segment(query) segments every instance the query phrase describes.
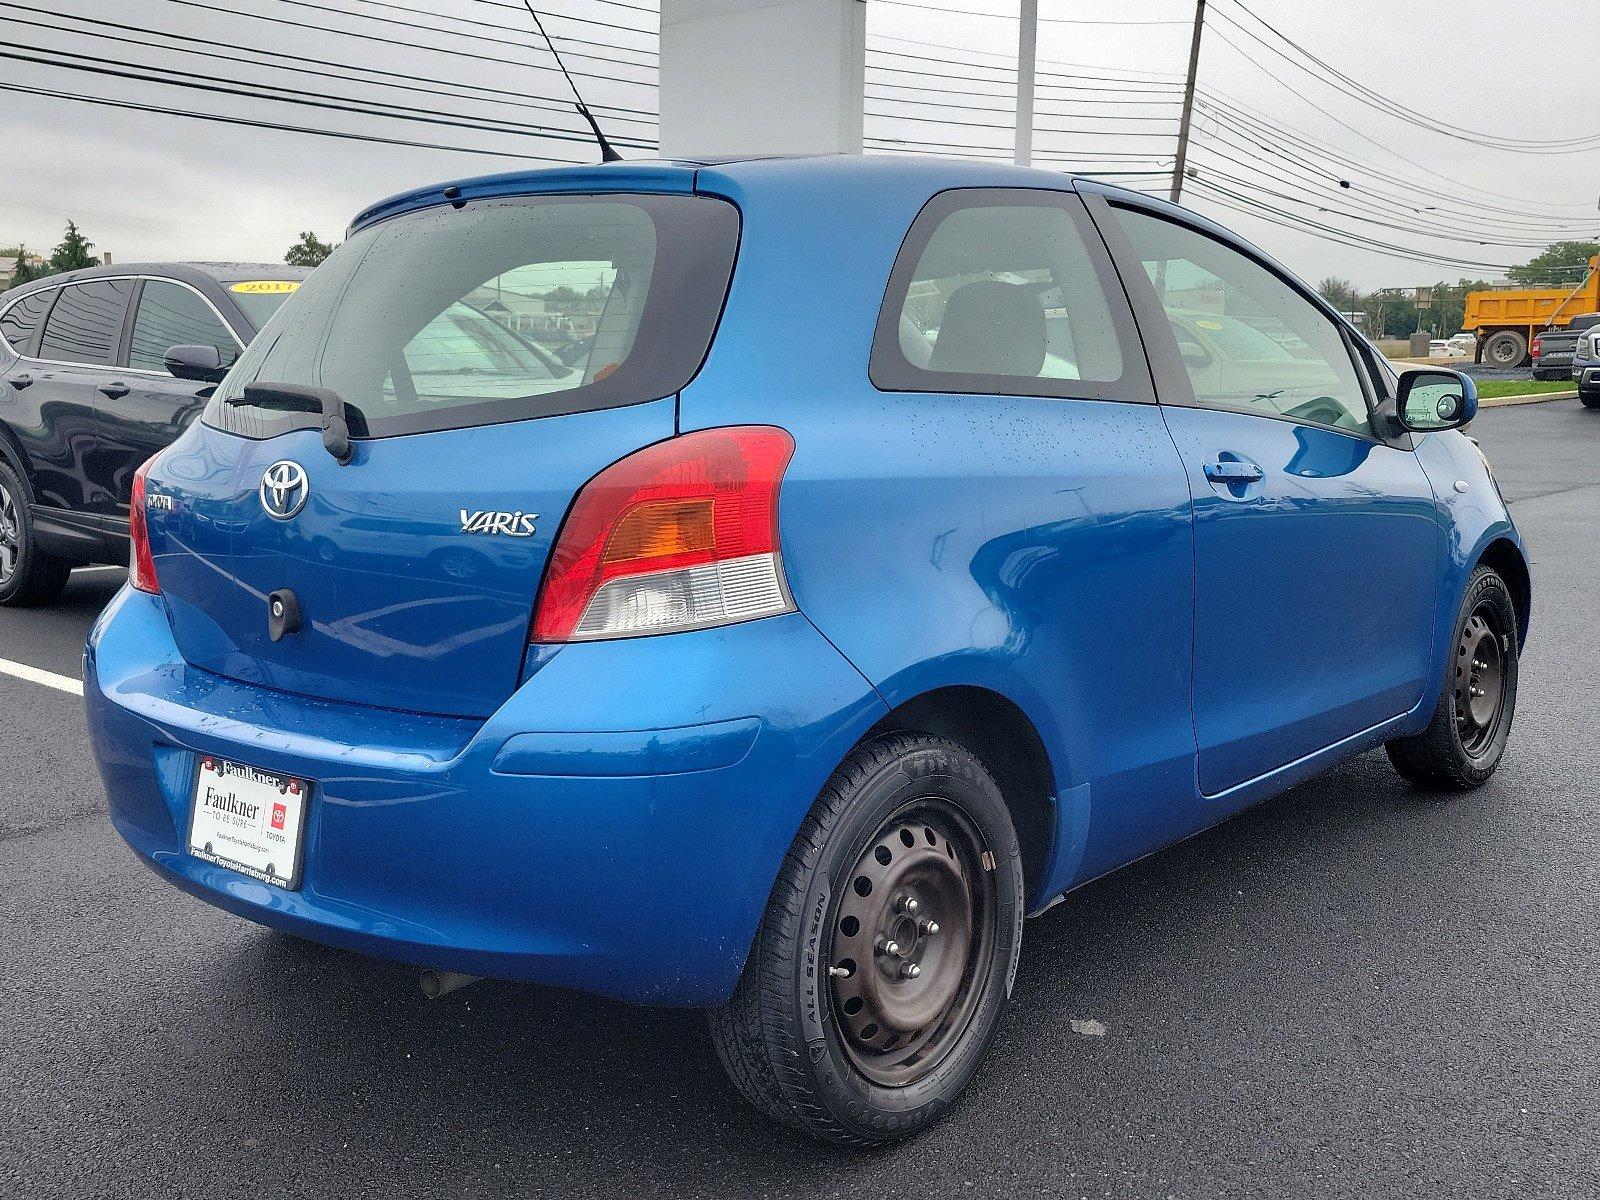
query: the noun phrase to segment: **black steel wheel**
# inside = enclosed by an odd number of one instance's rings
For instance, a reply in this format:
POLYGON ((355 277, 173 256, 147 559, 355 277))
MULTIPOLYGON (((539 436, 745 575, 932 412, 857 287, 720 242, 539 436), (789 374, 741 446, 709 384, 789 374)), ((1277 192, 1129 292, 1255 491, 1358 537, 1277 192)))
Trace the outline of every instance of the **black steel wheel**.
POLYGON ((51 602, 60 594, 70 576, 70 567, 42 551, 35 542, 25 487, 8 463, 0 458, 0 605, 24 606, 51 602))
POLYGON ((912 802, 884 823, 852 871, 851 885, 841 893, 832 925, 829 964, 835 1022, 848 1055, 864 1076, 884 1086, 904 1086, 929 1075, 962 1038, 978 999, 977 981, 986 977, 995 946, 993 872, 982 868, 986 849, 979 834, 959 810, 938 796, 927 796, 912 802))
POLYGON ((1470 578, 1455 630, 1441 695, 1429 726, 1417 736, 1390 741, 1386 748, 1392 763, 1402 776, 1424 786, 1456 790, 1480 787, 1497 769, 1505 751, 1514 712, 1517 686, 1519 638, 1515 605, 1505 581, 1491 567, 1480 565, 1470 578))
POLYGON ((1461 745, 1469 756, 1480 757, 1497 732, 1505 700, 1505 661, 1510 652, 1511 632, 1500 627, 1499 614, 1492 600, 1485 598, 1472 612, 1457 643, 1454 681, 1456 717, 1461 745))
POLYGON ((783 865, 738 987, 728 1003, 709 1015, 718 1057, 743 1096, 774 1119, 820 1140, 857 1147, 909 1137, 944 1114, 969 1083, 996 1031, 1016 973, 1024 902, 1020 849, 1007 806, 987 769, 962 746, 929 735, 895 732, 865 741, 837 769, 805 820, 783 865))

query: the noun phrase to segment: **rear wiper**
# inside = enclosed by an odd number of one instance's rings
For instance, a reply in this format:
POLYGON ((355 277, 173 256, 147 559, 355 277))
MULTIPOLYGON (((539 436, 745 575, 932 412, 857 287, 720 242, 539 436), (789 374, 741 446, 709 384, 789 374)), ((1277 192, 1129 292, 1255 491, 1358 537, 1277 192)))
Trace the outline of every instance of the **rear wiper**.
POLYGON ((283 383, 255 383, 246 385, 241 396, 230 399, 230 405, 245 405, 292 412, 320 413, 324 447, 340 465, 348 464, 353 456, 344 402, 337 392, 329 389, 283 383))

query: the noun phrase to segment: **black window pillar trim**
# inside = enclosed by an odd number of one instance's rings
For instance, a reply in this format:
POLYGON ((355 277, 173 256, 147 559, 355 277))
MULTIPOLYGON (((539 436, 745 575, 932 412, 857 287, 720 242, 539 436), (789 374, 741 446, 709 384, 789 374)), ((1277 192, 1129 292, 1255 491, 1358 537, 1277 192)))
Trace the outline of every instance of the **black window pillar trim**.
POLYGON ((1139 257, 1103 195, 1090 191, 1080 193, 1086 208, 1107 249, 1113 268, 1119 277, 1140 331, 1159 403, 1199 406, 1187 370, 1183 364, 1169 320, 1139 257))

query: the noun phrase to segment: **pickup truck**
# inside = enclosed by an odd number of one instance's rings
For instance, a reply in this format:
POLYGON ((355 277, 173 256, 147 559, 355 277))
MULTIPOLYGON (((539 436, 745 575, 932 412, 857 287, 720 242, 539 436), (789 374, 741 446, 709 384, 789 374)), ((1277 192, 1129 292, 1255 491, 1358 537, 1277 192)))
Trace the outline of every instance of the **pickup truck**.
POLYGON ((1533 377, 1539 380, 1568 378, 1571 371, 1575 349, 1591 330, 1600 326, 1600 312, 1574 316, 1566 328, 1546 327, 1534 337, 1531 348, 1533 377))
POLYGON ((1570 375, 1576 383, 1580 400, 1585 407, 1600 410, 1600 325, 1584 334, 1574 352, 1570 375))

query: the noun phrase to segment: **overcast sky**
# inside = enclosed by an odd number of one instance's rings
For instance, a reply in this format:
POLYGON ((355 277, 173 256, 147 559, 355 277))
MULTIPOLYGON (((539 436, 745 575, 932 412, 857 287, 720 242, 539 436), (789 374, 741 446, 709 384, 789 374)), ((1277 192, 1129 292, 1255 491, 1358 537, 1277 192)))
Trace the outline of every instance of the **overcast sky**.
MULTIPOLYGON (((88 105, 50 96, 0 90, 0 245, 54 246, 69 215, 115 259, 279 259, 302 228, 336 241, 352 215, 371 201, 424 182, 516 167, 518 158, 347 141, 88 105)), ((185 71, 221 87, 272 85, 364 101, 384 100, 470 120, 572 125, 571 117, 536 105, 565 91, 506 0, 0 0, 0 53, 36 55, 38 48, 185 71), (334 78, 268 69, 266 50, 297 58, 334 78), (398 91, 356 68, 387 70, 444 95, 398 91), (456 84, 502 89, 511 96, 468 95, 456 84), (77 21, 58 14, 157 31, 158 35, 77 21), (338 29, 417 45, 416 49, 344 35, 338 29), (394 24, 397 20, 457 31, 449 36, 394 24), (247 61, 203 57, 205 49, 247 61)), ((1335 209, 1365 190, 1401 225, 1454 223, 1488 240, 1540 241, 1546 234, 1600 231, 1600 151, 1532 155, 1480 147, 1418 128, 1318 83, 1240 32, 1241 24, 1292 55, 1229 0, 1211 0, 1219 16, 1201 54, 1201 87, 1371 166, 1358 171, 1319 160, 1325 177, 1272 182, 1270 156, 1250 161, 1236 131, 1202 113, 1194 158, 1203 179, 1230 172, 1297 198, 1264 197, 1273 206, 1396 244, 1479 263, 1516 263, 1536 252, 1530 247, 1477 245, 1316 212, 1321 195, 1335 209), (1409 182, 1458 198, 1434 203, 1467 213, 1451 218, 1404 210, 1392 200, 1409 182)), ((1508 138, 1600 135, 1600 91, 1577 70, 1600 36, 1600 12, 1572 1, 1423 3, 1401 0, 1247 0, 1247 8, 1342 72, 1419 114, 1508 138)), ((1040 0, 1040 68, 1058 88, 1076 74, 1131 81, 1106 92, 1045 91, 1040 123, 1113 131, 1113 137, 1040 131, 1035 147, 1109 170, 1160 169, 1174 150, 1175 122, 1123 118, 1176 116, 1171 81, 1185 69, 1193 0, 1040 0), (1073 20, 1176 22, 1117 26, 1064 23, 1073 20)), ((997 0, 929 0, 930 5, 1002 14, 997 19, 870 2, 868 113, 868 137, 1010 149, 1005 68, 1015 60, 1015 7, 997 0), (905 74, 919 69, 962 78, 941 80, 905 74)), ((194 91, 155 84, 0 58, 0 83, 210 114, 531 155, 591 157, 589 147, 194 91)), ((655 22, 649 0, 544 0, 551 33, 566 40, 591 103, 631 110, 636 120, 606 119, 613 136, 653 139, 655 22)), ((1364 288, 1425 283, 1493 271, 1427 264, 1345 246, 1222 209, 1198 187, 1184 199, 1247 235, 1309 279, 1342 275, 1364 288)))

